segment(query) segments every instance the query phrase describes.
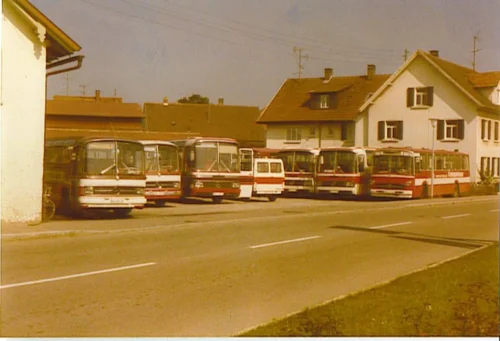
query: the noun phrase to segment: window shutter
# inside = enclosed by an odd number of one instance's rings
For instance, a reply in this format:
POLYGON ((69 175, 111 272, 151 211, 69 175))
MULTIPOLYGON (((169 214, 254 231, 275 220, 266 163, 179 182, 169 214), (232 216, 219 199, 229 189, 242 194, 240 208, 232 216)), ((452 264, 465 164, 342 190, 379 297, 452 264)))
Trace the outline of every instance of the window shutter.
POLYGON ((415 88, 408 88, 407 91, 407 107, 413 107, 414 105, 414 98, 415 88))
POLYGON ((464 140, 465 127, 464 120, 458 120, 458 139, 464 140))
POLYGON ((488 126, 487 130, 488 134, 487 133, 488 139, 489 140, 491 140, 491 120, 488 120, 487 123, 487 128, 488 126))
POLYGON ((485 138, 486 126, 486 120, 482 119, 481 122, 481 139, 484 139, 485 138))
POLYGON ((331 93, 330 95, 329 93, 329 108, 333 109, 336 108, 336 95, 335 93, 331 93))
POLYGON ((385 137, 385 121, 379 121, 378 124, 378 140, 383 140, 385 137))
POLYGON ((342 122, 341 125, 341 140, 343 141, 347 140, 347 122, 342 122))
POLYGON ((444 138, 444 120, 438 120, 437 125, 437 140, 443 140, 444 138))
POLYGON ((397 128, 396 135, 397 139, 402 140, 403 140, 403 121, 397 121, 396 130, 397 128))
POLYGON ((433 106, 433 87, 428 87, 426 88, 427 92, 427 103, 423 103, 429 106, 433 106))

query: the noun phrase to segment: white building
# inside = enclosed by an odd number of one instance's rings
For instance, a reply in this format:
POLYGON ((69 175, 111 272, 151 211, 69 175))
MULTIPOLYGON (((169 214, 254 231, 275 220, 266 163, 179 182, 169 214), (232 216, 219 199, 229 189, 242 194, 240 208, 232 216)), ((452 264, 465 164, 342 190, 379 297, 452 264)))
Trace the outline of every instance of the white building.
POLYGON ((375 92, 391 75, 377 75, 375 65, 368 65, 366 74, 357 76, 335 77, 331 68, 324 69, 324 77, 296 79, 287 79, 260 116, 257 122, 266 125, 266 142, 268 148, 283 148, 290 147, 311 148, 341 146, 353 146, 355 142, 355 122, 361 106, 371 94, 375 92))
POLYGON ((68 36, 27 0, 2 0, 0 11, 2 19, 0 30, 1 67, 0 72, 0 123, 1 127, 0 166, 1 187, 0 202, 0 216, 2 222, 36 222, 40 220, 41 211, 43 166, 45 108, 46 92, 46 69, 58 65, 63 65, 67 61, 61 60, 82 48, 68 36))
POLYGON ((361 107, 356 122, 356 145, 373 147, 406 146, 431 149, 434 141, 434 148, 467 152, 470 156, 471 168, 471 176, 474 181, 480 181, 479 169, 498 177, 500 173, 500 141, 499 137, 500 111, 500 72, 480 73, 440 58, 438 51, 423 52, 418 50, 412 57, 393 74, 361 107), (431 119, 437 122, 435 129, 431 119))

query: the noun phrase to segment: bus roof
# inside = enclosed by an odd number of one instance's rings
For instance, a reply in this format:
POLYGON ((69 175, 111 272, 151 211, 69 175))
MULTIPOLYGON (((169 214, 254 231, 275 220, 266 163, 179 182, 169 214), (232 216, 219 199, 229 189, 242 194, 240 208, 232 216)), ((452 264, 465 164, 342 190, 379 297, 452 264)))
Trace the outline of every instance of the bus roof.
POLYGON ((144 145, 166 145, 175 147, 179 147, 176 144, 170 141, 154 140, 140 140, 139 142, 143 144, 144 145))
MULTIPOLYGON (((391 152, 393 153, 402 152, 427 153, 432 153, 432 150, 427 148, 422 148, 400 147, 386 147, 384 148, 380 148, 376 150, 379 152, 391 152)), ((468 155, 468 153, 457 151, 459 150, 450 150, 436 149, 435 148, 434 153, 445 154, 464 155, 468 155)))
POLYGON ((221 142, 232 143, 238 145, 239 145, 238 141, 234 139, 230 138, 222 137, 188 137, 190 138, 174 140, 169 140, 169 142, 171 142, 179 146, 192 145, 198 142, 221 142))
POLYGON ((114 141, 123 142, 136 143, 140 144, 140 142, 135 140, 131 140, 122 138, 112 137, 104 137, 86 136, 84 137, 70 137, 54 138, 50 138, 45 141, 45 146, 49 147, 54 146, 71 146, 93 142, 108 141, 114 141))

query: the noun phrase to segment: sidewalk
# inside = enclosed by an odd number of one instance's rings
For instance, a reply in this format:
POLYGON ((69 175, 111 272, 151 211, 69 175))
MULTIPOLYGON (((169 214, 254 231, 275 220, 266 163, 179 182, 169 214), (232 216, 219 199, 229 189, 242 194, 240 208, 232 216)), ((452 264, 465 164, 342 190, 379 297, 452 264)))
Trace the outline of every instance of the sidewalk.
MULTIPOLYGON (((147 208, 132 213, 130 217, 123 219, 116 219, 111 215, 101 219, 72 219, 65 217, 55 216, 50 222, 34 225, 30 225, 26 223, 13 223, 1 222, 1 239, 26 239, 43 236, 47 237, 68 235, 122 232, 122 231, 148 229, 161 226, 157 219, 183 215, 197 214, 201 211, 209 215, 213 215, 221 213, 234 213, 266 209, 269 203, 264 204, 243 202, 237 204, 203 205, 189 205, 177 204, 158 211, 158 215, 154 214, 155 208, 147 208)), ((294 208, 316 207, 332 205, 346 205, 347 209, 386 207, 416 207, 442 205, 469 202, 479 202, 484 201, 491 202, 498 201, 499 196, 489 195, 487 196, 475 196, 456 198, 440 198, 423 200, 385 201, 356 201, 322 200, 306 199, 306 202, 284 199, 278 201, 268 208, 278 209, 278 210, 294 208)))

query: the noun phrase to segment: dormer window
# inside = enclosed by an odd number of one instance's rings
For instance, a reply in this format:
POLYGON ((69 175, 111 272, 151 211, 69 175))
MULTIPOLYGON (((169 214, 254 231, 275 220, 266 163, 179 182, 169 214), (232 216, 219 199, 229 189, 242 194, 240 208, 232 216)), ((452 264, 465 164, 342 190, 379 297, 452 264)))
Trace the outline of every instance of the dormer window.
POLYGON ((321 94, 320 97, 320 109, 326 109, 330 107, 330 95, 328 94, 321 94))
POLYGON ((433 106, 433 87, 419 87, 415 88, 407 88, 407 107, 412 108, 425 108, 433 106))

